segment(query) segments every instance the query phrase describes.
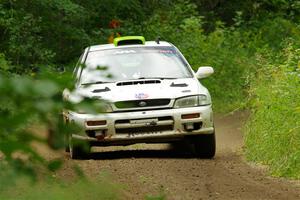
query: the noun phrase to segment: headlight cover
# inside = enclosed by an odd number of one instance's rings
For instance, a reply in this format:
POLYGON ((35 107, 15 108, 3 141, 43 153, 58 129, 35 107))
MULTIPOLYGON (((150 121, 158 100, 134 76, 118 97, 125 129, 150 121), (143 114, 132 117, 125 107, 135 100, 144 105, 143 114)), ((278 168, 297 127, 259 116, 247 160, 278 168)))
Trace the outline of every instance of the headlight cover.
POLYGON ((108 113, 113 112, 112 108, 109 102, 102 102, 98 104, 100 111, 101 112, 108 113))
POLYGON ((113 112, 112 108, 109 102, 105 101, 102 101, 91 99, 84 101, 79 104, 76 105, 77 111, 77 113, 82 114, 93 114, 104 113, 108 113, 113 112))
POLYGON ((198 95, 196 96, 191 96, 179 98, 175 101, 174 108, 182 108, 191 107, 202 106, 209 105, 211 104, 211 100, 209 96, 203 95, 198 95))

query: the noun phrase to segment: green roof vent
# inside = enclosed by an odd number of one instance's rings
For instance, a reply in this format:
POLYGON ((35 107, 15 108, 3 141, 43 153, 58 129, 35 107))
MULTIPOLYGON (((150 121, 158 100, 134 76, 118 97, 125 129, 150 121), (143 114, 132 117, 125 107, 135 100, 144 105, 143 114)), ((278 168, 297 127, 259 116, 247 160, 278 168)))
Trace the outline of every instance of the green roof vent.
POLYGON ((145 38, 142 36, 125 36, 123 37, 119 37, 114 39, 114 42, 113 42, 115 46, 130 45, 137 45, 139 44, 144 45, 145 43, 145 38))

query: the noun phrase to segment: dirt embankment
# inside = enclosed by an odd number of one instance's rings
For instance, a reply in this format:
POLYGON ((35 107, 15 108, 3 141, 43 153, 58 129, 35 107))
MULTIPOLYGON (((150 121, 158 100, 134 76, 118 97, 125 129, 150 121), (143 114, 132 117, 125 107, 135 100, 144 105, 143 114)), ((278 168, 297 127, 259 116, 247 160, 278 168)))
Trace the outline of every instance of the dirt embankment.
POLYGON ((272 178, 261 168, 251 166, 245 162, 241 153, 243 142, 242 126, 247 116, 245 113, 236 113, 232 115, 216 116, 217 150, 216 157, 212 160, 198 159, 194 158, 186 147, 163 144, 161 145, 151 145, 139 144, 126 147, 117 147, 93 148, 93 153, 90 160, 80 160, 74 161, 69 159, 68 155, 64 153, 64 158, 66 162, 63 168, 57 175, 67 178, 73 176, 73 171, 71 167, 74 163, 78 164, 85 173, 90 177, 94 177, 103 172, 108 172, 111 176, 114 182, 123 184, 125 188, 124 191, 125 199, 144 199, 146 195, 153 194, 151 195, 165 194, 167 199, 174 200, 225 199, 300 199, 300 189, 299 182, 294 182, 281 179, 272 178))

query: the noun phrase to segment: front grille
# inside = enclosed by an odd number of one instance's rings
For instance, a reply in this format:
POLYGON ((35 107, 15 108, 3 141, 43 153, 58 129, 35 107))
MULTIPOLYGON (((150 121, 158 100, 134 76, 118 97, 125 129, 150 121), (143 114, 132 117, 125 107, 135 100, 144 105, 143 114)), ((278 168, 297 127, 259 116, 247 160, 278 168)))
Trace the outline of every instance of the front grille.
POLYGON ((174 119, 170 116, 160 116, 162 117, 150 118, 129 119, 124 119, 116 120, 115 122, 115 126, 116 134, 126 134, 124 133, 133 134, 141 134, 150 133, 148 134, 159 133, 165 131, 172 131, 174 128, 174 119))
MULTIPOLYGON (((153 119, 151 118, 144 118, 140 119, 127 119, 117 120, 116 119, 115 124, 127 124, 127 123, 129 124, 131 120, 142 120, 153 119)), ((154 119, 157 119, 159 121, 165 121, 172 120, 174 119, 170 116, 165 116, 163 117, 158 117, 154 119)))
POLYGON ((162 126, 145 127, 133 128, 128 128, 116 129, 116 133, 119 134, 129 133, 136 134, 145 134, 150 133, 148 134, 159 133, 165 131, 172 131, 173 129, 173 125, 164 125, 162 126))
POLYGON ((151 99, 147 100, 141 100, 125 101, 115 102, 115 106, 120 109, 129 108, 139 108, 148 107, 163 106, 167 106, 170 102, 172 100, 168 99, 151 99))

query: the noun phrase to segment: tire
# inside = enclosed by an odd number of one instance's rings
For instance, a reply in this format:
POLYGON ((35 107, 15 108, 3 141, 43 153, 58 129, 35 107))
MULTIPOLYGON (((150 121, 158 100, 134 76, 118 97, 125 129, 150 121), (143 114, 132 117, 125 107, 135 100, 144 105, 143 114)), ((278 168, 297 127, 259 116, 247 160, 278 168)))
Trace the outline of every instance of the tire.
POLYGON ((90 145, 87 143, 74 141, 71 134, 70 133, 69 140, 69 150, 70 158, 73 159, 85 159, 89 157, 90 153, 90 145))
POLYGON ((216 144, 215 133, 211 134, 206 134, 194 136, 192 139, 194 144, 196 156, 200 158, 211 159, 215 156, 216 148, 216 144))

